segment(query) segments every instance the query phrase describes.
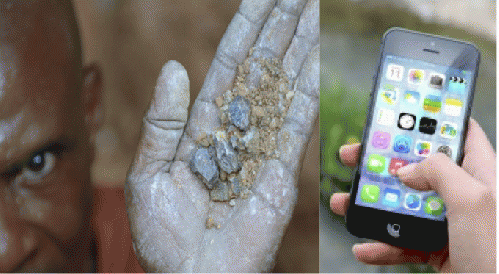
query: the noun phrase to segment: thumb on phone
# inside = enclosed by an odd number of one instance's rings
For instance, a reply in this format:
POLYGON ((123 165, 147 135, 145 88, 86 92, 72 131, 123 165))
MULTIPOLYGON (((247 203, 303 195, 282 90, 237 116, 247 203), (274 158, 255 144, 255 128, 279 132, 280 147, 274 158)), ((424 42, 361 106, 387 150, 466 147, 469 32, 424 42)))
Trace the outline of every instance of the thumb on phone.
POLYGON ((416 164, 411 164, 397 170, 397 174, 402 182, 406 185, 417 190, 434 190, 440 195, 449 209, 458 210, 458 208, 466 207, 475 200, 487 192, 487 186, 483 183, 475 179, 443 153, 437 153, 422 161, 416 164))

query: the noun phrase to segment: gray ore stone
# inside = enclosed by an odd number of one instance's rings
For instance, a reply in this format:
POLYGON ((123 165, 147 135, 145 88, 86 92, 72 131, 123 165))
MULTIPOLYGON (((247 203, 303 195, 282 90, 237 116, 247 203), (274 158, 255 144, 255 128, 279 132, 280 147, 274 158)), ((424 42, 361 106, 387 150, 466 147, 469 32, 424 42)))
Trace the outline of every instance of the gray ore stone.
POLYGON ((213 148, 209 149, 205 148, 198 148, 195 152, 192 159, 190 163, 190 167, 193 173, 200 177, 205 184, 208 189, 212 189, 216 185, 219 175, 219 171, 214 157, 213 148))
POLYGON ((238 154, 224 137, 217 136, 216 135, 214 139, 216 152, 217 162, 221 169, 229 174, 240 170, 242 165, 238 158, 238 154))
POLYGON ((234 177, 231 179, 229 179, 229 181, 231 185, 232 194, 236 197, 240 195, 241 191, 241 188, 240 183, 238 177, 234 177))
POLYGON ((250 102, 242 96, 236 96, 233 100, 229 105, 228 109, 229 113, 229 119, 231 120, 232 124, 242 130, 246 130, 250 124, 250 120, 249 120, 251 108, 250 107, 250 102))
POLYGON ((228 182, 221 182, 210 191, 210 199, 213 201, 222 202, 229 201, 231 197, 230 193, 230 189, 227 183, 228 182))

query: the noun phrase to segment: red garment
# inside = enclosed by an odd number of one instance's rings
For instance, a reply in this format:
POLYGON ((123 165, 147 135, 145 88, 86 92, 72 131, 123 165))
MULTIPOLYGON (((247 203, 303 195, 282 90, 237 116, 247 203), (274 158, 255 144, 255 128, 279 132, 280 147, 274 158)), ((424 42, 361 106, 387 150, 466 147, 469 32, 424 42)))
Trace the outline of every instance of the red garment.
POLYGON ((96 187, 94 194, 94 208, 93 217, 94 229, 96 237, 97 259, 97 263, 96 268, 97 272, 144 272, 139 264, 133 249, 128 220, 125 206, 124 189, 118 187, 114 188, 96 187))

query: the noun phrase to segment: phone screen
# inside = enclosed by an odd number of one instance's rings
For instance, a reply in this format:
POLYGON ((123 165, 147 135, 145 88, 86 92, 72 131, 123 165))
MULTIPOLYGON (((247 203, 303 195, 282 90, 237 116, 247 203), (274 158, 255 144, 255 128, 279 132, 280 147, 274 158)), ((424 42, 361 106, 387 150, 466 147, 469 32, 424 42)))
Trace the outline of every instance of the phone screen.
POLYGON ((410 163, 419 162, 432 154, 440 152, 457 161, 461 149, 466 113, 468 107, 474 71, 463 71, 456 68, 443 66, 399 56, 387 55, 381 63, 378 84, 374 92, 374 104, 372 120, 365 145, 365 151, 360 168, 359 190, 355 201, 356 205, 434 220, 444 221, 446 209, 442 199, 433 191, 417 191, 403 185, 395 175, 399 168, 410 163))

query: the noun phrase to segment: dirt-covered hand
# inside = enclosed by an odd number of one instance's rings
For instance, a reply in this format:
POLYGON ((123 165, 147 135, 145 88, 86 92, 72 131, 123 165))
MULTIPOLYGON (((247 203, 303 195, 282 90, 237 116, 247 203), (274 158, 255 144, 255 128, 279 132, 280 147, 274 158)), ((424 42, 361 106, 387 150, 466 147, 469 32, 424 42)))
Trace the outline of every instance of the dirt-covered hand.
MULTIPOLYGON (((150 107, 144 119, 140 142, 132 165, 128 173, 125 188, 127 209, 135 251, 141 265, 148 272, 251 272, 270 271, 274 264, 275 256, 285 229, 290 220, 297 197, 297 180, 309 138, 318 115, 319 105, 319 0, 243 0, 239 10, 234 17, 220 43, 202 88, 189 114, 189 82, 187 73, 181 65, 174 61, 168 62, 161 71, 150 107), (293 95, 292 100, 276 136, 277 157, 262 162, 246 198, 237 198, 232 203, 211 201, 208 187, 191 169, 191 161, 201 136, 215 134, 222 126, 220 107, 220 96, 232 89, 241 65, 248 57, 257 58, 280 60, 293 95)), ((257 65, 250 64, 247 78, 249 89, 259 86, 262 74, 257 65)))

